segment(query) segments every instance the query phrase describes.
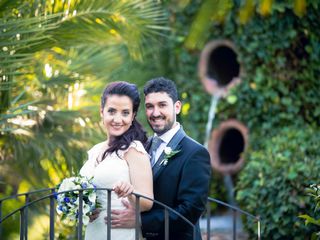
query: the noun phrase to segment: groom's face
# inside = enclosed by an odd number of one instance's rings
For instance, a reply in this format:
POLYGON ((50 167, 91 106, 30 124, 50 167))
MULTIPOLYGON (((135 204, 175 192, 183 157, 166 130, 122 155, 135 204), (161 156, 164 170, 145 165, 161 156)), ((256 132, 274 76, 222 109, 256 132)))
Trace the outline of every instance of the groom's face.
POLYGON ((145 106, 147 119, 149 124, 155 133, 161 135, 171 129, 175 125, 176 121, 176 115, 180 112, 181 108, 181 101, 174 102, 166 92, 153 92, 155 93, 150 93, 145 96, 145 106))

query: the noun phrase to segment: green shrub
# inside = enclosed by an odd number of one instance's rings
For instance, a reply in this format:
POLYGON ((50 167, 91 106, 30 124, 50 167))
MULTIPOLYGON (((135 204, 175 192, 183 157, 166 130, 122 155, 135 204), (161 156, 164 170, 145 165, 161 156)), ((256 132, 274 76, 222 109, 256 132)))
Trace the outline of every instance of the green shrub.
MULTIPOLYGON (((306 190, 307 194, 312 197, 314 202, 315 202, 316 207, 315 208, 315 213, 319 213, 320 205, 320 184, 313 184, 308 188, 306 190)), ((305 219, 305 224, 307 225, 309 224, 318 226, 317 228, 317 232, 314 232, 312 235, 311 239, 314 240, 318 238, 320 238, 320 218, 318 219, 311 217, 316 214, 313 214, 312 216, 305 214, 299 216, 300 218, 305 219)))
MULTIPOLYGON (((307 228, 298 216, 303 213, 310 213, 311 209, 310 202, 304 191, 305 187, 319 179, 320 165, 320 147, 319 149, 320 136, 319 131, 314 131, 307 126, 303 128, 289 127, 274 130, 270 135, 260 136, 257 133, 251 137, 251 141, 255 141, 255 149, 248 149, 247 164, 240 174, 237 184, 237 199, 242 208, 260 217, 262 222, 261 227, 262 237, 265 239, 309 239, 314 229, 311 227, 307 228)), ((248 218, 245 225, 251 235, 256 234, 256 225, 248 218)))

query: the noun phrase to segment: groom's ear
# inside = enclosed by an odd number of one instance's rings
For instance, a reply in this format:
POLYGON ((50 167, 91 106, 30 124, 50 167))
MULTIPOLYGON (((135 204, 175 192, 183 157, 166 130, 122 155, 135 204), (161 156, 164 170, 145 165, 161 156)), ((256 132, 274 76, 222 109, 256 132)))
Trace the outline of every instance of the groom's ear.
POLYGON ((174 104, 176 114, 179 114, 181 110, 182 105, 181 101, 177 100, 174 104))

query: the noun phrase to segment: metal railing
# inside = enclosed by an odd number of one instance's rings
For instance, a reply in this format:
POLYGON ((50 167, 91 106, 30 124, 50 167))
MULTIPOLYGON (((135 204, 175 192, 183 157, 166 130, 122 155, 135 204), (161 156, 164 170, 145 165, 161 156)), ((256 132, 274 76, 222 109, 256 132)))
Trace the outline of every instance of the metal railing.
MULTIPOLYGON (((69 192, 79 191, 79 205, 77 229, 77 239, 82 240, 83 238, 82 234, 83 226, 82 216, 83 214, 83 191, 90 190, 93 189, 76 189, 57 193, 55 188, 49 188, 45 189, 42 189, 10 196, 0 199, 0 239, 2 239, 3 229, 3 222, 18 213, 20 213, 20 240, 28 240, 28 209, 33 205, 46 199, 49 199, 50 203, 49 212, 49 239, 53 240, 55 235, 55 206, 56 204, 55 199, 57 195, 69 192), (25 201, 24 205, 11 212, 2 218, 2 212, 3 202, 9 200, 18 198, 19 197, 25 197, 25 201), (47 194, 31 201, 31 196, 40 193, 47 193, 47 194)), ((164 210, 165 221, 164 224, 164 232, 165 240, 169 240, 169 212, 178 216, 193 229, 193 239, 195 239, 196 233, 194 224, 192 223, 185 217, 173 209, 158 201, 139 194, 133 193, 136 197, 136 201, 135 212, 136 210, 135 240, 139 239, 140 229, 141 224, 139 215, 140 211, 140 199, 142 198, 147 199, 161 206, 164 210)), ((213 198, 209 197, 207 203, 206 217, 207 223, 207 240, 210 240, 211 232, 211 203, 213 202, 231 209, 233 213, 233 219, 232 238, 237 240, 237 216, 236 218, 237 213, 241 213, 253 219, 257 224, 257 239, 260 240, 261 236, 260 228, 261 224, 260 218, 253 215, 236 207, 213 198)), ((107 240, 111 240, 111 192, 114 190, 107 188, 94 188, 98 191, 107 191, 107 240)))
POLYGON ((226 203, 216 199, 209 197, 208 197, 206 213, 207 217, 207 240, 210 240, 211 222, 211 203, 213 202, 226 207, 230 209, 232 212, 232 239, 235 240, 237 239, 237 230, 236 232, 237 226, 237 213, 240 213, 245 215, 248 217, 252 218, 257 224, 257 239, 260 240, 261 238, 261 222, 260 217, 255 216, 235 206, 226 203))

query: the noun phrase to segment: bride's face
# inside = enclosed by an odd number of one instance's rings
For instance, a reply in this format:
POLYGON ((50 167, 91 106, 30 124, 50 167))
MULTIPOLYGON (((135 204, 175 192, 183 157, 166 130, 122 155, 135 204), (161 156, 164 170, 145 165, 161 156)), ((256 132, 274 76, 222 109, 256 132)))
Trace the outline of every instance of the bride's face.
POLYGON ((103 109, 101 109, 100 113, 109 138, 112 138, 124 134, 130 127, 134 118, 133 108, 133 104, 131 100, 128 96, 122 95, 107 95, 106 103, 103 109))

